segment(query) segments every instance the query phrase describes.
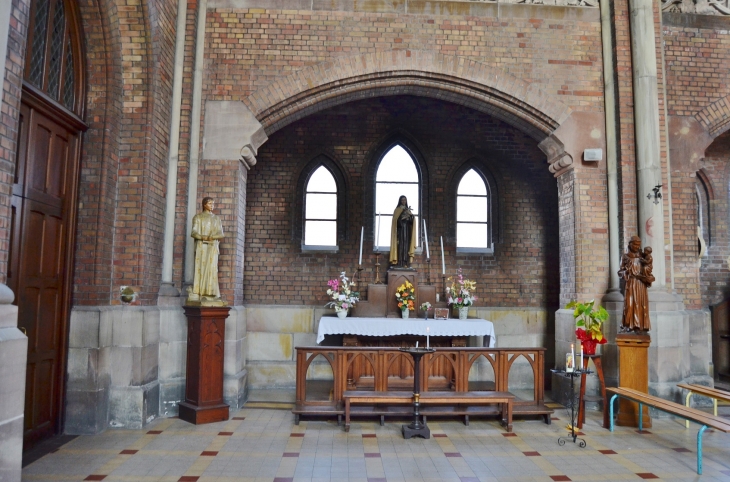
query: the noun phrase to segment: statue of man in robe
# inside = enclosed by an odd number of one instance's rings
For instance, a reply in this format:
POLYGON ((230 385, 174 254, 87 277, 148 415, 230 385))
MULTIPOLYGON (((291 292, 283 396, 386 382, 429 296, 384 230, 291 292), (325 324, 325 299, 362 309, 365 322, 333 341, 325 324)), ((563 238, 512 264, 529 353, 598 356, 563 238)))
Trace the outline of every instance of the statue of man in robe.
POLYGON ((653 267, 653 260, 650 247, 641 252, 641 239, 637 236, 632 236, 628 246, 628 252, 623 254, 619 272, 619 277, 625 280, 625 296, 621 332, 629 332, 644 333, 650 331, 648 289, 655 280, 652 273, 653 267))
POLYGON ((220 218, 213 214, 214 202, 211 197, 205 197, 202 201, 203 211, 193 217, 191 237, 195 239, 195 266, 193 286, 189 290, 188 301, 197 301, 201 302, 208 301, 220 302, 220 293, 218 279, 219 240, 224 237, 220 218))
POLYGON ((391 265, 398 267, 405 268, 409 267, 413 260, 415 250, 416 238, 416 227, 412 210, 408 205, 406 196, 400 196, 398 205, 395 209, 392 220, 391 229, 390 252, 389 260, 391 265))

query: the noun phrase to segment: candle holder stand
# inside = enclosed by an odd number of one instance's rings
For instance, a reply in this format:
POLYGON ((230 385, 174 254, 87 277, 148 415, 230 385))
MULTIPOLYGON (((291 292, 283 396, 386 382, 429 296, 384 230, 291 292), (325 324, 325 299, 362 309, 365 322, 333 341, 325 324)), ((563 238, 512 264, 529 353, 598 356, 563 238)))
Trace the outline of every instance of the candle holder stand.
POLYGON ((414 436, 418 436, 426 439, 430 439, 430 430, 425 422, 422 422, 420 411, 420 360, 426 354, 434 353, 436 349, 430 348, 403 347, 398 349, 408 354, 413 357, 414 364, 413 421, 410 425, 402 425, 402 434, 405 439, 409 439, 414 436))
POLYGON ((431 285, 430 266, 430 261, 431 263, 430 257, 427 257, 426 261, 427 263, 427 285, 431 285))
POLYGON ((362 278, 361 279, 363 268, 361 264, 360 263, 356 269, 356 272, 354 276, 353 283, 354 285, 356 282, 360 282, 362 278))
POLYGON ((585 439, 579 438, 575 430, 577 422, 577 414, 576 407, 579 402, 578 398, 575 393, 575 388, 574 383, 576 378, 593 372, 589 370, 575 370, 571 372, 568 372, 564 370, 551 369, 552 372, 562 376, 570 378, 570 386, 569 393, 565 393, 568 401, 565 409, 570 409, 570 433, 568 437, 558 437, 558 444, 561 446, 565 445, 566 441, 572 441, 574 443, 578 443, 579 447, 584 448, 587 446, 585 439))

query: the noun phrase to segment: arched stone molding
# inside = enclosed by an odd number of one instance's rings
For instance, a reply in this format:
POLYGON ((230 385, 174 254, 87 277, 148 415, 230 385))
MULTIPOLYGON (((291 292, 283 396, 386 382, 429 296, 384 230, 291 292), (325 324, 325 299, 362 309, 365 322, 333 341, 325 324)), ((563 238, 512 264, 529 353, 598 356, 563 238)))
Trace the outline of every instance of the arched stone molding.
POLYGON ((708 105, 703 109, 695 114, 694 117, 700 124, 704 126, 708 133, 714 138, 720 135, 730 129, 730 95, 716 101, 708 105))
POLYGON ((396 50, 335 59, 300 70, 252 93, 244 102, 270 135, 290 123, 332 106, 364 98, 394 95, 415 95, 442 99, 487 113, 525 132, 539 142, 563 123, 572 112, 569 107, 539 88, 504 71, 470 59, 426 51, 396 50))

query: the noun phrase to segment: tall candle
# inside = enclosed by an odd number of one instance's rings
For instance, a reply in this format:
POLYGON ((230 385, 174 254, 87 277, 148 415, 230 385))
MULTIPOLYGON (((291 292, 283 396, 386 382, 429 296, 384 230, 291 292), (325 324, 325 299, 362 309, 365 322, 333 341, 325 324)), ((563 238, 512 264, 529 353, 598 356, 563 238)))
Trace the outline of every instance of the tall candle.
POLYGON ((580 363, 579 370, 582 370, 584 365, 584 358, 583 347, 581 343, 580 358, 580 363))
POLYGON ((377 247, 379 242, 380 220, 381 219, 380 214, 377 214, 378 220, 376 231, 375 239, 374 244, 375 251, 377 251, 377 247))
POLYGON ((574 345, 575 344, 571 343, 571 358, 573 367, 572 367, 571 371, 574 371, 575 367, 575 356, 574 345))
POLYGON ((428 239, 426 225, 426 221, 427 220, 423 219, 424 233, 425 244, 426 252, 427 259, 431 259, 430 258, 428 243, 428 239))
POLYGON ((360 247, 359 254, 359 263, 358 263, 361 267, 362 263, 362 259, 363 239, 364 231, 364 227, 365 226, 361 227, 360 247))
POLYGON ((441 251, 442 263, 442 274, 445 275, 445 266, 444 255, 443 242, 443 238, 441 235, 440 240, 441 251))
POLYGON ((427 347, 425 348, 430 348, 429 335, 430 337, 430 327, 427 327, 426 331, 427 335, 427 347))

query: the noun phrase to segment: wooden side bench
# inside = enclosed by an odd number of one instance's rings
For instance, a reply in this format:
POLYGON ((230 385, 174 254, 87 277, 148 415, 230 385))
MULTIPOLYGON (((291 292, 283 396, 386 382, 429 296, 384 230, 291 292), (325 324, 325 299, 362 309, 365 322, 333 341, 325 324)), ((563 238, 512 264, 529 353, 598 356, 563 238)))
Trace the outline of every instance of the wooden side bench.
MULTIPOLYGON (((719 400, 730 402, 730 392, 695 384, 678 384, 678 387, 684 389, 688 390, 685 400, 685 406, 690 407, 690 398, 693 393, 708 397, 713 399, 713 414, 717 416, 718 399, 719 400)), ((685 424, 688 429, 689 426, 689 421, 686 421, 685 424)))
POLYGON ((642 414, 643 404, 702 425, 698 432, 697 439, 697 474, 702 475, 702 437, 705 430, 709 427, 726 433, 730 433, 730 421, 716 416, 711 415, 705 412, 641 392, 632 389, 619 387, 617 388, 606 388, 607 392, 613 394, 609 402, 610 412, 609 419, 610 427, 610 431, 614 432, 614 402, 618 397, 622 397, 638 403, 638 412, 639 416, 638 423, 640 432, 643 428, 642 414))
MULTIPOLYGON (((372 405, 379 404, 390 404, 409 405, 413 403, 413 396, 412 392, 376 391, 343 391, 343 397, 345 404, 345 432, 349 432, 350 426, 351 404, 368 404, 372 405)), ((381 412, 380 417, 380 424, 383 425, 384 421, 384 416, 381 412)))
MULTIPOLYGON (((514 395, 507 392, 479 391, 464 392, 442 391, 422 392, 420 396, 420 403, 422 407, 429 405, 500 405, 501 422, 508 432, 512 432, 512 420, 514 395)), ((413 395, 409 392, 344 391, 343 396, 345 403, 345 431, 349 433, 351 409, 351 404, 369 404, 406 405, 410 406, 413 402, 413 395)), ((469 412, 466 408, 461 410, 453 410, 447 413, 432 412, 422 413, 425 421, 427 415, 465 415, 465 425, 469 423, 469 412)), ((384 424, 384 414, 380 413, 380 424, 384 424)))

